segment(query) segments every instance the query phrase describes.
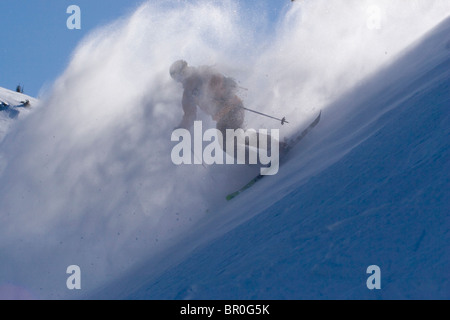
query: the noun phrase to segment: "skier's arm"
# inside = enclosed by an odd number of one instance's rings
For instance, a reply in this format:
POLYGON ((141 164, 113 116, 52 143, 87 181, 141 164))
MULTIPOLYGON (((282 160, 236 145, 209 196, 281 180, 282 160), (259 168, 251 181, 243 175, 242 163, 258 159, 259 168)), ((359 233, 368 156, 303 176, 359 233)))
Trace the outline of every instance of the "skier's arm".
POLYGON ((196 118, 197 108, 195 100, 192 96, 191 94, 187 93, 186 89, 185 91, 182 100, 182 105, 184 113, 183 119, 182 120, 178 127, 181 128, 189 129, 192 125, 196 118))

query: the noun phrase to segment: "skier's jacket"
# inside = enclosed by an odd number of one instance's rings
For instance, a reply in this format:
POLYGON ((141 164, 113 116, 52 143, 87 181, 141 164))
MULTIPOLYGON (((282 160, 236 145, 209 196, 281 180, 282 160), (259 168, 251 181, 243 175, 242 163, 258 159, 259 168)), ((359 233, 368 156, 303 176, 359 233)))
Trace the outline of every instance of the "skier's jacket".
POLYGON ((189 127, 195 119, 197 106, 210 116, 216 121, 220 121, 223 117, 235 108, 242 105, 241 100, 237 97, 236 92, 238 87, 235 80, 220 73, 209 67, 198 67, 183 81, 184 92, 182 102, 183 109, 185 113, 181 127, 189 127))

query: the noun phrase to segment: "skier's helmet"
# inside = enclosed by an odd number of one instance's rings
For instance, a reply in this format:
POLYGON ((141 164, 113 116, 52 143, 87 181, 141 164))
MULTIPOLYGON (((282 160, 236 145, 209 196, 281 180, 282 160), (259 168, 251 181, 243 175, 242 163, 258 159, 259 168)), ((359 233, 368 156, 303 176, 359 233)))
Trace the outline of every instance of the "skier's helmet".
POLYGON ((183 77, 184 72, 185 72, 188 65, 186 61, 182 60, 178 60, 171 65, 170 70, 170 76, 174 79, 178 81, 180 81, 183 77))

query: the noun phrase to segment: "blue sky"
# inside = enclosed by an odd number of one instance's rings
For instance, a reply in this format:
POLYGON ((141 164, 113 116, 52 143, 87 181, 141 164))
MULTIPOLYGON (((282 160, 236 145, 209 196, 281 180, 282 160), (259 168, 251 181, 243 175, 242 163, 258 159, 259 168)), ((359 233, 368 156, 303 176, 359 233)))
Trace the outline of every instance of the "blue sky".
MULTIPOLYGON (((41 88, 50 85, 64 70, 70 60, 71 53, 82 38, 95 28, 106 24, 118 18, 131 12, 145 0, 32 0, 1 0, 0 9, 2 20, 0 31, 0 86, 14 90, 18 84, 24 85, 24 93, 33 96, 37 96, 41 88), (78 5, 81 10, 81 30, 69 30, 66 26, 66 22, 70 15, 66 13, 69 5, 78 5)), ((282 0, 278 1, 263 0, 257 3, 262 8, 267 5, 272 18, 276 17, 281 7, 285 6, 289 1, 282 0)), ((257 4, 254 1, 240 0, 244 6, 257 4)))
POLYGON ((25 93, 36 97, 42 86, 51 84, 56 77, 63 72, 69 61, 71 53, 81 39, 96 27, 103 25, 133 10, 142 0, 127 1, 123 0, 98 0, 94 1, 86 0, 1 0, 0 5, 0 10, 2 18, 2 26, 0 30, 0 86, 14 90, 19 83, 23 85, 25 93), (82 20, 81 30, 69 30, 65 24, 70 15, 66 13, 68 5, 76 4, 80 7, 82 20))

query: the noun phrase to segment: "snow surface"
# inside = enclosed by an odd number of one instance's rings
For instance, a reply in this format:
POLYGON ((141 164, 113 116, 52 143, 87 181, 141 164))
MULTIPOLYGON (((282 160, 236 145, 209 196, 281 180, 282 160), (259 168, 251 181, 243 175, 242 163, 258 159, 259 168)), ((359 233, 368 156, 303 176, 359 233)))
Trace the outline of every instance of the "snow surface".
MULTIPOLYGON (((231 1, 218 4, 202 1, 190 4, 167 1, 143 4, 134 14, 94 32, 78 46, 66 71, 41 100, 40 108, 12 126, 0 147, 0 297, 25 298, 212 299, 449 298, 449 188, 450 22, 448 1, 427 2, 428 6, 400 6, 392 1, 377 1, 386 13, 380 30, 370 30, 366 25, 368 1, 307 2, 287 7, 275 31, 264 33, 264 40, 259 31, 266 26, 261 12, 242 12, 238 4, 231 1), (211 63, 242 82, 245 105, 275 114, 282 112, 293 125, 279 129, 286 137, 323 109, 321 123, 291 154, 291 158, 276 176, 264 179, 232 201, 225 202, 225 195, 246 183, 256 172, 245 166, 174 166, 170 160, 170 133, 183 115, 180 106, 181 88, 168 77, 168 66, 180 57, 195 65, 211 63), (66 288, 67 266, 75 264, 82 269, 82 290, 70 291, 66 288), (382 290, 371 291, 366 288, 367 266, 379 264, 382 274, 382 290)), ((247 126, 272 128, 274 123, 248 114, 247 126)))
POLYGON ((19 119, 29 114, 30 108, 36 106, 38 102, 38 100, 27 95, 9 90, 8 89, 0 88, 0 142, 2 141, 9 130, 15 119, 19 119), (28 100, 29 102, 29 108, 24 108, 22 103, 28 100))

